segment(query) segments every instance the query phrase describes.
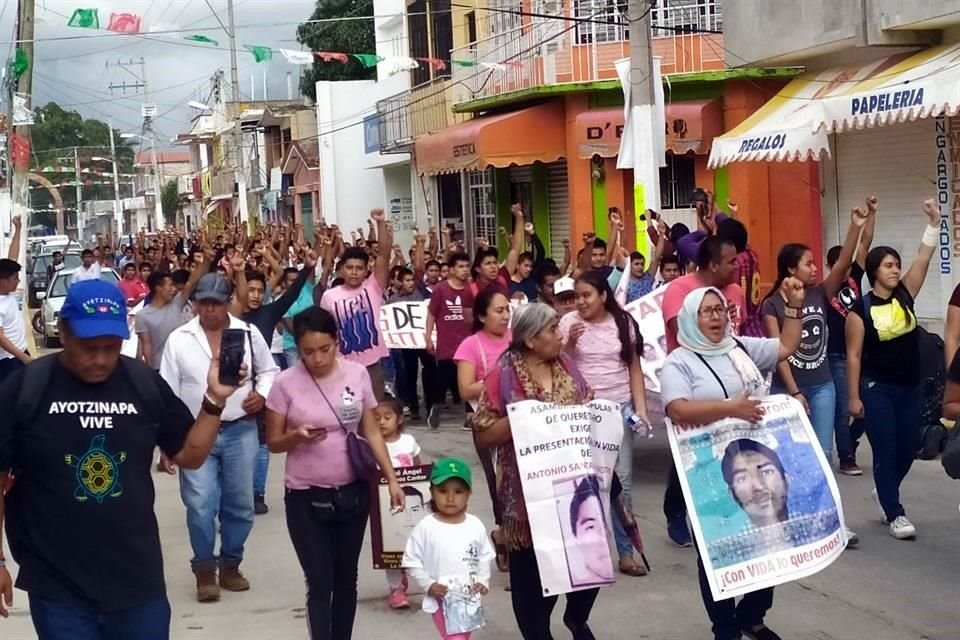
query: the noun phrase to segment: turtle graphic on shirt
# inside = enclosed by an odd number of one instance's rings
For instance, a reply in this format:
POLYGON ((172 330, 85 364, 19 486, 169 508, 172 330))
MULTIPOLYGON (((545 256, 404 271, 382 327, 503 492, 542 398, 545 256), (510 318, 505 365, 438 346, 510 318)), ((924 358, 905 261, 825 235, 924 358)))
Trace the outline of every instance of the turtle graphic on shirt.
POLYGON ((78 485, 74 493, 75 499, 79 502, 84 502, 91 498, 101 504, 106 497, 119 497, 123 491, 122 486, 119 481, 119 465, 125 461, 127 456, 126 452, 112 454, 105 450, 106 435, 97 435, 92 440, 89 448, 84 454, 77 456, 70 454, 65 455, 65 463, 75 469, 78 485))

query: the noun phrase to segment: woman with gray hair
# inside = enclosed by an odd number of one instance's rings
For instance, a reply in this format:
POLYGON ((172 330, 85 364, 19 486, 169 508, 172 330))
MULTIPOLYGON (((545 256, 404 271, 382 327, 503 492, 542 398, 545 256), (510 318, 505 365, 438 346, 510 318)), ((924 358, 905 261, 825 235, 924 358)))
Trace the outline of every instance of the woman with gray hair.
MULTIPOLYGON (((510 347, 486 378, 474 421, 475 439, 479 446, 497 448, 498 497, 502 511, 501 541, 508 547, 514 612, 523 640, 550 640, 550 618, 557 596, 544 597, 532 540, 532 536, 506 408, 509 404, 529 399, 568 405, 582 404, 592 400, 593 393, 570 358, 563 354, 558 315, 552 307, 540 302, 520 306, 514 315, 510 347)), ((567 602, 563 620, 575 640, 593 640, 587 621, 599 590, 594 588, 567 594, 567 602)))

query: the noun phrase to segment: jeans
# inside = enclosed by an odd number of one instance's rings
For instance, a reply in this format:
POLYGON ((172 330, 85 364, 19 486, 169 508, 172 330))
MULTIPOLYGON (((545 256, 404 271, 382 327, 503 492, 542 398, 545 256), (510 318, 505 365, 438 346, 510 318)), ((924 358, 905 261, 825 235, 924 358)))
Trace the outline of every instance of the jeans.
POLYGON ((663 501, 663 512, 668 521, 674 518, 686 519, 687 509, 680 482, 678 473, 674 464, 671 464, 668 473, 668 479, 663 501))
POLYGON ((713 599, 702 561, 698 555, 698 572, 699 584, 703 603, 711 623, 715 640, 732 640, 741 637, 741 629, 748 629, 762 624, 767 611, 773 606, 773 586, 745 594, 737 606, 733 597, 719 601, 713 599))
MULTIPOLYGON (((633 431, 624 419, 623 427, 624 433, 616 465, 615 472, 620 481, 624 503, 632 511, 632 470, 634 435, 633 431)), ((611 513, 611 520, 613 524, 614 537, 617 551, 620 556, 633 556, 633 546, 630 538, 626 532, 620 518, 611 513)), ((629 402, 621 404, 621 415, 630 416, 634 411, 633 402, 629 402)))
POLYGON ((239 565, 243 558, 244 544, 252 529, 254 517, 253 490, 256 459, 259 447, 256 424, 252 421, 242 420, 223 424, 210 454, 198 470, 180 469, 181 497, 187 511, 187 528, 194 556, 190 562, 194 571, 207 571, 217 568, 217 558, 215 554, 216 532, 216 521, 219 515, 221 540, 219 558, 219 566, 233 568, 239 565))
MULTIPOLYGON (((437 401, 437 362, 425 349, 399 349, 403 363, 403 376, 399 382, 397 391, 404 404, 415 414, 419 412, 420 407, 417 388, 418 374, 419 368, 422 367, 422 383, 425 407, 427 413, 437 401)), ((442 397, 439 402, 443 402, 442 397)))
POLYGON ((300 491, 288 490, 285 499, 287 527, 297 556, 305 575, 307 586, 307 609, 308 629, 311 640, 350 640, 357 606, 357 585, 358 567, 369 511, 369 491, 366 483, 361 481, 336 489, 312 489, 300 491), (332 512, 330 495, 334 493, 352 496, 355 507, 351 512, 332 512))
POLYGON ((436 361, 437 367, 435 394, 435 403, 442 404, 445 402, 447 390, 451 391, 454 404, 458 404, 461 402, 459 394, 457 378, 457 369, 455 361, 451 359, 438 360, 436 361))
POLYGON ((300 359, 298 347, 294 346, 294 347, 284 349, 284 356, 287 366, 287 368, 291 368, 297 364, 300 359))
POLYGON ((91 608, 81 605, 54 601, 30 594, 29 599, 30 613, 39 640, 123 640, 135 638, 139 640, 168 640, 171 614, 170 605, 165 597, 156 599, 137 607, 106 613, 100 613, 91 608))
POLYGON ((873 452, 873 466, 875 483, 879 500, 889 522, 906 513, 899 499, 899 488, 911 467, 921 439, 920 420, 921 414, 919 385, 899 385, 877 382, 864 378, 861 383, 861 398, 865 409, 866 433, 873 452))
POLYGON ((262 496, 265 494, 270 458, 270 452, 265 444, 261 444, 258 449, 255 466, 253 488, 254 494, 262 496))
MULTIPOLYGON (((834 382, 830 381, 825 383, 798 387, 806 399, 810 409, 809 419, 822 450, 828 462, 831 461, 834 436, 834 427, 836 408, 836 394, 834 382)), ((776 385, 771 392, 787 394, 787 390, 776 385)))
POLYGON ((285 353, 272 353, 272 356, 275 363, 280 369, 282 371, 287 369, 287 359, 285 353))
MULTIPOLYGON (((550 618, 558 596, 543 596, 539 570, 534 549, 512 550, 509 555, 511 591, 511 596, 514 614, 523 640, 552 640, 550 629, 550 618)), ((598 588, 566 593, 566 606, 562 621, 573 635, 573 640, 592 640, 593 636, 589 632, 587 626, 590 613, 599 592, 598 588)))
POLYGON ((851 423, 849 419, 848 404, 848 396, 846 382, 846 358, 844 354, 827 354, 836 392, 836 406, 834 418, 835 441, 840 462, 854 462, 859 439, 865 429, 865 421, 861 418, 856 419, 851 423))

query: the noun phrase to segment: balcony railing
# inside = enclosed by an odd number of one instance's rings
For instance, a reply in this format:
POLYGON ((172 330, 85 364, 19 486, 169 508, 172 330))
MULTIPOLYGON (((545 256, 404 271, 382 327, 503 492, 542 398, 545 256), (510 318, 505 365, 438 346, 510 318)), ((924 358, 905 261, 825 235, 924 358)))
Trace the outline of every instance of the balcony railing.
MULTIPOLYGON (((605 0, 533 0, 533 12, 557 17, 534 18, 464 47, 453 49, 451 59, 469 61, 470 65, 456 65, 453 69, 453 104, 457 104, 547 85, 617 79, 615 61, 629 56, 629 30, 617 4, 605 0), (571 23, 559 16, 590 19, 571 28, 571 23)), ((722 35, 702 31, 719 31, 723 23, 718 0, 661 0, 652 16, 654 25, 666 28, 653 30, 652 48, 654 55, 660 57, 662 74, 687 73, 725 68, 722 35)))
POLYGON ((211 171, 210 179, 211 185, 211 197, 229 195, 233 196, 236 192, 236 178, 234 169, 225 166, 225 168, 215 169, 211 171))
POLYGON ((377 102, 380 150, 381 153, 400 153, 408 151, 413 141, 411 119, 410 91, 406 91, 377 102))

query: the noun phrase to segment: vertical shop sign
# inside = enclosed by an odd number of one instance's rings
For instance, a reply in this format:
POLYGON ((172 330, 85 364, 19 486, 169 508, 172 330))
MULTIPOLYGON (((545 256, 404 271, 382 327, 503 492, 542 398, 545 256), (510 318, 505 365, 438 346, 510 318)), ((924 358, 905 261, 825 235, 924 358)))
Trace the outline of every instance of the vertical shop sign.
POLYGON ((937 157, 936 162, 937 192, 937 201, 940 208, 940 221, 938 239, 938 262, 941 276, 949 276, 952 272, 952 264, 955 247, 953 247, 951 227, 951 219, 954 215, 951 196, 952 188, 950 177, 950 166, 952 158, 952 146, 960 152, 960 145, 948 145, 948 118, 941 114, 935 120, 937 157))

